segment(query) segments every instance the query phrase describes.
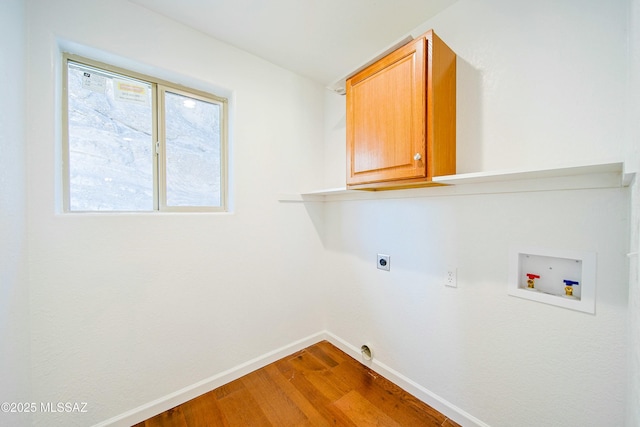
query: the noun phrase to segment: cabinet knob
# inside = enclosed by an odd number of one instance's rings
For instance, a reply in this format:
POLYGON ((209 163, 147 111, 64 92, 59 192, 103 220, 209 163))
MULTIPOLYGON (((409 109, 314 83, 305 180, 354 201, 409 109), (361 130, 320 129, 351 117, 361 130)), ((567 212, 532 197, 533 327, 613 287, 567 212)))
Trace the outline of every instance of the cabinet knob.
POLYGON ((422 157, 420 153, 416 153, 413 157, 415 161, 417 161, 421 160, 422 157))

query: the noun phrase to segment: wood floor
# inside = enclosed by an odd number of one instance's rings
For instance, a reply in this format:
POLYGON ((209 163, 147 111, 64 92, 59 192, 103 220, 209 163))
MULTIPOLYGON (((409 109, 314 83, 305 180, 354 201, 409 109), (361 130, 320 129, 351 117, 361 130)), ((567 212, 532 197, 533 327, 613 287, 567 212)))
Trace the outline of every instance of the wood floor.
POLYGON ((456 427, 460 426, 381 376, 367 368, 326 341, 322 341, 221 387, 138 424, 133 427, 145 427, 228 426, 233 427, 266 426, 284 427, 293 426, 348 426, 352 427, 375 426, 433 426, 456 427))

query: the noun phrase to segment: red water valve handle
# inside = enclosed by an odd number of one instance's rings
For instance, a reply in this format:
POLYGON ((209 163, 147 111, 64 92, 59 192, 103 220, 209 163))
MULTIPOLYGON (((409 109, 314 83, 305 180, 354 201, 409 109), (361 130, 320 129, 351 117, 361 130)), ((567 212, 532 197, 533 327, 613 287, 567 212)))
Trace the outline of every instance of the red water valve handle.
POLYGON ((527 277, 532 280, 535 279, 539 279, 540 277, 539 275, 531 274, 526 274, 527 277))

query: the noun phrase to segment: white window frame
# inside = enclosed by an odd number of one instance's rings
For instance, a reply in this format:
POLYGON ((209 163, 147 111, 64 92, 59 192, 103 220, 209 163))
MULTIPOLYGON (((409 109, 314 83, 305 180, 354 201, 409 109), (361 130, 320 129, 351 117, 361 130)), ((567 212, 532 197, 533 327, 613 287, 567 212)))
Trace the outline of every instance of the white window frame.
POLYGON ((63 208, 65 213, 121 213, 125 212, 136 213, 171 212, 227 212, 229 184, 228 175, 228 159, 229 155, 228 146, 228 99, 213 94, 165 81, 157 78, 65 52, 63 56, 63 94, 62 98, 63 140, 62 154, 63 158, 63 208), (100 210, 82 211, 70 209, 70 162, 69 139, 68 68, 69 62, 77 63, 83 66, 91 67, 109 73, 115 73, 131 79, 138 80, 151 85, 152 99, 152 139, 155 146, 152 150, 154 206, 152 210, 137 210, 133 211, 111 210, 100 210), (164 112, 163 97, 165 92, 175 93, 218 105, 221 107, 220 136, 220 206, 166 206, 166 161, 164 112))

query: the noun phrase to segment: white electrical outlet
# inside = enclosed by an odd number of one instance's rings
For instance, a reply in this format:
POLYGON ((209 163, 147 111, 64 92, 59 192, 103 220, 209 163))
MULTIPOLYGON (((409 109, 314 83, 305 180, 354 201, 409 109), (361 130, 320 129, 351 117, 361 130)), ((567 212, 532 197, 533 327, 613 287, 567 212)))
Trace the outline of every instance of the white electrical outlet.
POLYGON ((377 268, 383 270, 390 271, 390 257, 389 255, 381 254, 377 254, 377 268))
POLYGON ((445 282, 445 286, 457 288, 457 269, 455 268, 449 268, 446 273, 445 282))

